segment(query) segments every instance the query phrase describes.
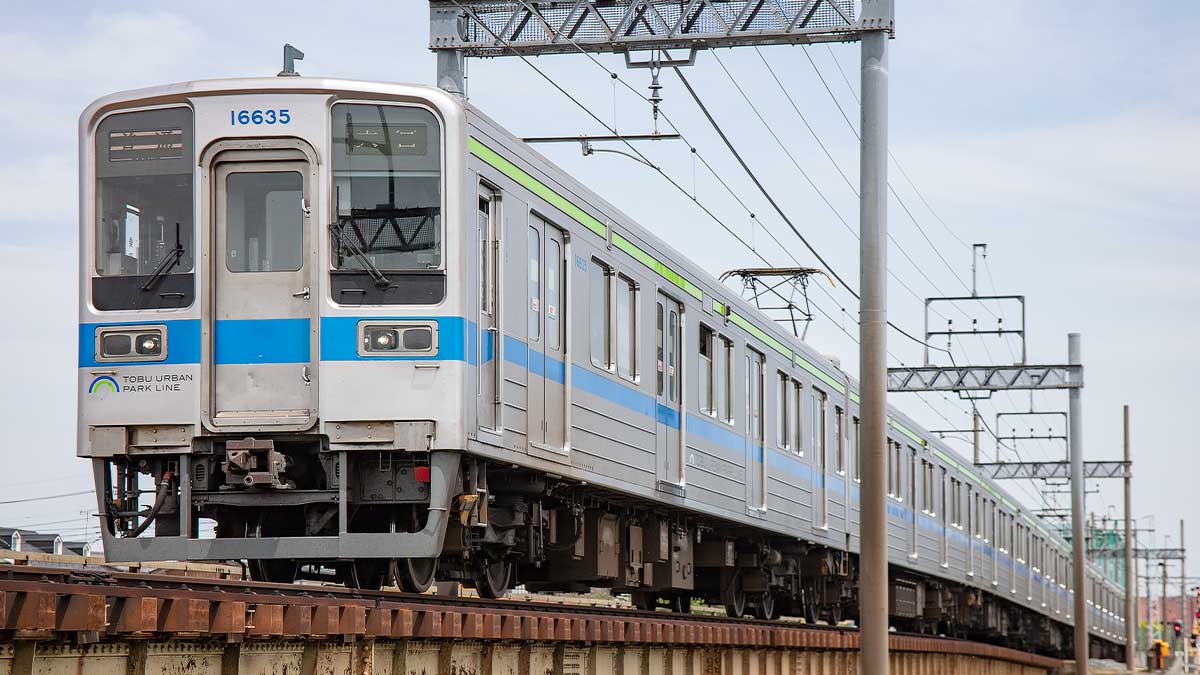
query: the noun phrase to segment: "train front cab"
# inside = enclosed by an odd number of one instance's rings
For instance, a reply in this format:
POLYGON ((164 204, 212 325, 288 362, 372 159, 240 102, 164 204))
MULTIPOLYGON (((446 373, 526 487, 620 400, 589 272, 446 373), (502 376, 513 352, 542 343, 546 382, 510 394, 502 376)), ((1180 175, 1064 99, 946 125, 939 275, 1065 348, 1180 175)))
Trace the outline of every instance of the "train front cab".
POLYGON ((296 575, 295 560, 366 561, 358 572, 377 576, 392 558, 434 558, 441 549, 451 499, 459 491, 465 385, 470 358, 461 284, 450 281, 465 262, 458 219, 463 166, 465 125, 461 106, 440 91, 415 87, 282 78, 185 84, 107 97, 93 104, 81 117, 81 249, 78 449, 93 462, 105 554, 111 561, 252 559, 256 577, 285 580, 296 575))

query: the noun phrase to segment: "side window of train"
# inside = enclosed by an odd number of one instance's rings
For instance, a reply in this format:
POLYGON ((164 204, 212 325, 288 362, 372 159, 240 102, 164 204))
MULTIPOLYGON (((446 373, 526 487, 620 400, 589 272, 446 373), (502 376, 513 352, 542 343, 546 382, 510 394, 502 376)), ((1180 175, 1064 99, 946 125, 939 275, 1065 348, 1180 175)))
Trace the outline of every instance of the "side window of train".
POLYGON ((719 417, 726 423, 731 425, 735 424, 734 405, 734 389, 735 347, 733 341, 724 336, 720 336, 717 354, 718 362, 716 370, 718 379, 717 388, 717 407, 719 417))
POLYGON ((679 352, 680 346, 680 332, 681 328, 679 312, 676 305, 672 304, 668 309, 667 336, 667 343, 666 348, 667 354, 666 368, 668 400, 674 402, 679 400, 680 380, 680 356, 679 352))
POLYGON ((934 467, 932 463, 922 458, 921 462, 921 510, 925 513, 931 515, 935 513, 934 502, 934 467))
POLYGON ((553 235, 557 233, 549 223, 546 231, 551 235, 547 237, 545 270, 546 280, 545 308, 547 341, 548 348, 556 352, 561 349, 565 330, 563 316, 566 301, 565 294, 565 262, 561 242, 553 235))
POLYGON ((823 474, 827 459, 827 396, 824 391, 814 387, 811 391, 810 406, 810 420, 811 446, 815 465, 820 468, 823 474))
POLYGON ((535 227, 530 227, 528 231, 528 298, 527 302, 528 324, 527 338, 531 342, 541 341, 541 284, 542 256, 540 233, 535 227))
POLYGON ((623 275, 616 275, 616 351, 617 371, 619 376, 630 381, 636 381, 638 374, 637 362, 638 326, 638 286, 634 281, 623 275))
POLYGON ((843 476, 846 474, 845 455, 845 415, 843 409, 839 406, 835 406, 834 425, 834 433, 835 469, 836 473, 843 476))
POLYGON ((715 375, 714 352, 715 335, 711 328, 703 324, 698 324, 698 407, 701 413, 716 417, 715 392, 715 375))
POLYGON ((747 417, 752 440, 761 444, 764 440, 763 396, 765 356, 753 349, 748 347, 746 360, 747 366, 747 417))
POLYGON ((655 329, 655 335, 656 383, 655 394, 661 396, 665 390, 665 344, 666 318, 665 309, 662 302, 656 302, 655 329))
POLYGON ((805 429, 803 409, 805 404, 804 391, 803 384, 797 380, 792 380, 792 403, 790 413, 793 417, 795 423, 793 430, 793 452, 802 457, 804 454, 805 443, 804 442, 804 429, 805 429))
POLYGON ((789 404, 791 385, 791 378, 781 370, 776 372, 777 390, 774 411, 777 422, 777 447, 784 450, 790 450, 792 446, 792 438, 791 433, 793 418, 789 404))
POLYGON ((889 439, 886 440, 887 450, 887 496, 891 498, 896 498, 895 479, 895 461, 894 442, 889 439))
POLYGON ((850 457, 853 457, 853 477, 856 482, 861 482, 862 476, 862 452, 860 419, 853 416, 850 435, 851 445, 850 457))
POLYGON ((903 501, 903 476, 904 472, 903 459, 903 446, 898 442, 890 440, 888 442, 890 450, 889 455, 889 493, 896 501, 903 501))
POLYGON ((493 226, 492 222, 496 201, 494 191, 481 184, 479 189, 477 217, 480 293, 480 313, 491 316, 494 310, 494 295, 493 262, 490 243, 493 236, 493 226))
POLYGON ((916 507, 917 477, 917 450, 909 445, 908 490, 907 494, 909 507, 915 511, 916 507))
POLYGON ((591 361, 596 367, 611 371, 613 367, 612 351, 610 341, 610 320, 612 305, 609 278, 611 271, 605 264, 593 258, 590 262, 589 273, 589 320, 591 361))

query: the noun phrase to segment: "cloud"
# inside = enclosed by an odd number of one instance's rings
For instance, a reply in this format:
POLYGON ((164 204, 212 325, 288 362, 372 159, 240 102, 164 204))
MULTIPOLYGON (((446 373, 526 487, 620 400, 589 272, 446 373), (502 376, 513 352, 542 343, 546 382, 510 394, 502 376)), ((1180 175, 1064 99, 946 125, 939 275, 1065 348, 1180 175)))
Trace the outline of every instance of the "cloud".
POLYGON ((1191 192, 1200 181, 1200 167, 1193 159, 1200 151, 1200 118, 1180 115, 1178 110, 1148 105, 1107 117, 1054 125, 996 132, 965 130, 898 144, 898 151, 914 175, 937 177, 925 184, 936 202, 954 204, 957 208, 979 212, 979 206, 1005 208, 1015 205, 1035 205, 1039 209, 1073 214, 1076 221, 1104 218, 1114 225, 1133 216, 1137 222, 1160 221, 1167 225, 1181 225, 1180 217, 1191 220, 1189 212, 1179 209, 1194 199, 1191 192))

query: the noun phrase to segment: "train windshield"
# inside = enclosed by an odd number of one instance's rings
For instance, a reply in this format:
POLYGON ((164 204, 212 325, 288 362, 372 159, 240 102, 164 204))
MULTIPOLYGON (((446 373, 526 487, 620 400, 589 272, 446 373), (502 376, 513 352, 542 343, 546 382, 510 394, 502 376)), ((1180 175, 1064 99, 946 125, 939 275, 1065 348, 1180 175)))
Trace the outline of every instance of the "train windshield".
POLYGON ((333 106, 333 153, 332 162, 336 216, 332 240, 333 264, 338 270, 436 270, 442 263, 441 222, 441 147, 438 120, 428 111, 421 108, 374 104, 338 104, 333 106))
POLYGON ((160 266, 171 265, 158 274, 188 273, 192 267, 191 247, 193 223, 192 112, 187 107, 114 114, 104 119, 96 132, 96 272, 99 277, 153 276, 160 266))

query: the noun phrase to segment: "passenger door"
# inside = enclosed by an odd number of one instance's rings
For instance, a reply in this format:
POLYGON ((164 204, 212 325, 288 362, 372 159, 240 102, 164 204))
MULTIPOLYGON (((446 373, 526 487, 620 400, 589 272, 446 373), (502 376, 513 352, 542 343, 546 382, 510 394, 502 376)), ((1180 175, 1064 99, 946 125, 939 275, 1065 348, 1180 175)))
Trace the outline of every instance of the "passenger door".
POLYGON ((498 320, 500 313, 498 303, 497 274, 498 247, 501 228, 498 224, 500 216, 500 201, 494 191, 480 184, 478 198, 477 219, 479 294, 478 323, 479 333, 476 348, 476 361, 478 365, 477 386, 477 412, 478 426, 485 430, 497 430, 500 425, 499 415, 500 393, 499 377, 504 367, 498 361, 501 350, 498 320))
POLYGON ((567 436, 567 337, 566 239, 562 230, 531 213, 527 237, 527 271, 528 415, 529 444, 535 448, 563 453, 568 451, 567 436))
POLYGON ((213 165, 211 186, 214 196, 211 216, 213 237, 211 306, 206 315, 207 340, 204 347, 211 370, 209 408, 205 415, 215 427, 307 428, 315 421, 317 393, 314 357, 317 333, 312 275, 315 251, 312 163, 299 154, 263 151, 262 157, 273 161, 255 161, 256 152, 240 152, 236 160, 213 165))
POLYGON ((748 510, 761 512, 766 510, 767 460, 765 442, 765 359, 764 355, 752 349, 747 349, 746 363, 747 441, 750 451, 747 455, 747 486, 746 505, 748 510))
POLYGON ((821 529, 827 528, 829 523, 827 483, 828 477, 827 460, 828 456, 827 437, 827 394, 814 386, 810 391, 810 415, 811 445, 813 456, 813 525, 821 529))
POLYGON ((659 488, 674 491, 682 488, 683 477, 681 461, 682 455, 681 414, 682 372, 680 367, 682 347, 682 304, 660 291, 656 295, 655 317, 656 335, 655 349, 656 355, 655 389, 656 395, 656 428, 657 474, 659 488))

